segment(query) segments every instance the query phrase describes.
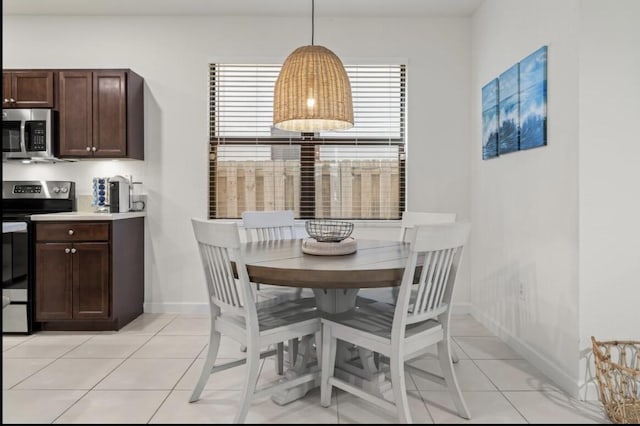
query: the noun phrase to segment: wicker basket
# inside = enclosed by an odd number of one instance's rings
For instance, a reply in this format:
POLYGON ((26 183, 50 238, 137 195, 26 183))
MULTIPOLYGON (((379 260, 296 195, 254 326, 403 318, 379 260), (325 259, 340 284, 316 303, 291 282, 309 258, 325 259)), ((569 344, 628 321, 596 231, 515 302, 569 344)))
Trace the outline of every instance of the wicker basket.
POLYGON ((600 398, 611 421, 615 423, 630 424, 640 424, 640 341, 612 341, 598 342, 592 336, 592 344, 595 362, 597 380, 600 398))

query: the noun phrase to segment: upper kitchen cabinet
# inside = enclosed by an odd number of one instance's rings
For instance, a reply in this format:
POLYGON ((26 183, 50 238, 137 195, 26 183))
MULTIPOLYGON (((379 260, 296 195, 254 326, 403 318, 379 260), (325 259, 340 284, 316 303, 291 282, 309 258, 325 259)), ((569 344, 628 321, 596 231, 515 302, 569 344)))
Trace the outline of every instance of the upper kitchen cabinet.
POLYGON ((133 71, 125 69, 113 70, 59 70, 59 156, 65 158, 117 158, 144 159, 144 122, 143 79, 133 71))
POLYGON ((54 108, 54 72, 50 70, 3 70, 3 108, 54 108))

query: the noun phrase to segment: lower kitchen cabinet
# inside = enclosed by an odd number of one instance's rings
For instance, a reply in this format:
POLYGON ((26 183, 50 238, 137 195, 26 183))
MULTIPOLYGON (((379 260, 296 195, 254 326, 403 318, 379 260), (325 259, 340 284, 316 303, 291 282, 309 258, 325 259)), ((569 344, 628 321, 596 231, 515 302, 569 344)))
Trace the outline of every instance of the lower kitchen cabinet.
POLYGON ((144 217, 107 221, 37 222, 35 229, 35 318, 45 330, 117 330, 142 313, 144 294, 144 217))

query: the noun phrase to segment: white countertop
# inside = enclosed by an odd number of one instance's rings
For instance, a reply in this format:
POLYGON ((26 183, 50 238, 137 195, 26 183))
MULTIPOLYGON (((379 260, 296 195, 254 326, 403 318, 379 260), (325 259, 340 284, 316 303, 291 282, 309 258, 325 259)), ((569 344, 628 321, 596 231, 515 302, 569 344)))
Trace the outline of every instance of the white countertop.
POLYGON ((25 222, 3 222, 2 226, 3 230, 3 233, 7 233, 21 231, 26 231, 27 226, 25 222))
POLYGON ((40 214, 31 215, 30 217, 32 221, 81 221, 85 220, 98 221, 102 220, 109 221, 127 219, 141 217, 146 217, 146 212, 108 213, 101 213, 81 211, 77 212, 56 213, 40 214))

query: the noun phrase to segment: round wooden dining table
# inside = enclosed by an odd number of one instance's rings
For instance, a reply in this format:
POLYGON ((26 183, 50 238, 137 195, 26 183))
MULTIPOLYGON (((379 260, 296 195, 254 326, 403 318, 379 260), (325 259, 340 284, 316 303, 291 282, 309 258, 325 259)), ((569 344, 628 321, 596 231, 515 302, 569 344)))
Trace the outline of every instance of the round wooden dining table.
MULTIPOLYGON (((357 251, 351 254, 330 256, 306 254, 302 250, 302 239, 243 243, 241 250, 245 262, 250 280, 255 283, 293 287, 311 288, 314 293, 316 305, 319 311, 330 314, 345 312, 355 307, 358 290, 365 288, 391 287, 400 285, 409 251, 409 245, 398 241, 357 240, 357 251)), ((385 373, 379 372, 373 361, 373 354, 369 351, 359 351, 356 357, 357 365, 351 365, 352 351, 343 344, 339 344, 335 373, 339 377, 372 393, 384 394, 385 390, 380 388, 385 373)), ((318 366, 309 368, 303 358, 299 356, 295 366, 284 374, 289 380, 312 371, 318 374, 317 380, 295 386, 272 396, 272 400, 281 406, 302 397, 312 388, 319 386, 320 376, 318 366)), ((315 350, 310 339, 303 339, 301 345, 303 353, 312 353, 311 357, 315 357, 315 350)), ((386 392, 390 393, 390 387, 386 385, 386 392)))
POLYGON ((302 239, 292 240, 253 242, 243 244, 241 250, 248 272, 250 280, 255 283, 294 287, 311 288, 314 292, 318 309, 327 313, 338 313, 354 308, 358 289, 367 288, 391 287, 400 285, 407 257, 409 253, 409 245, 399 241, 357 240, 357 249, 353 254, 328 256, 307 254, 302 251, 302 239))

